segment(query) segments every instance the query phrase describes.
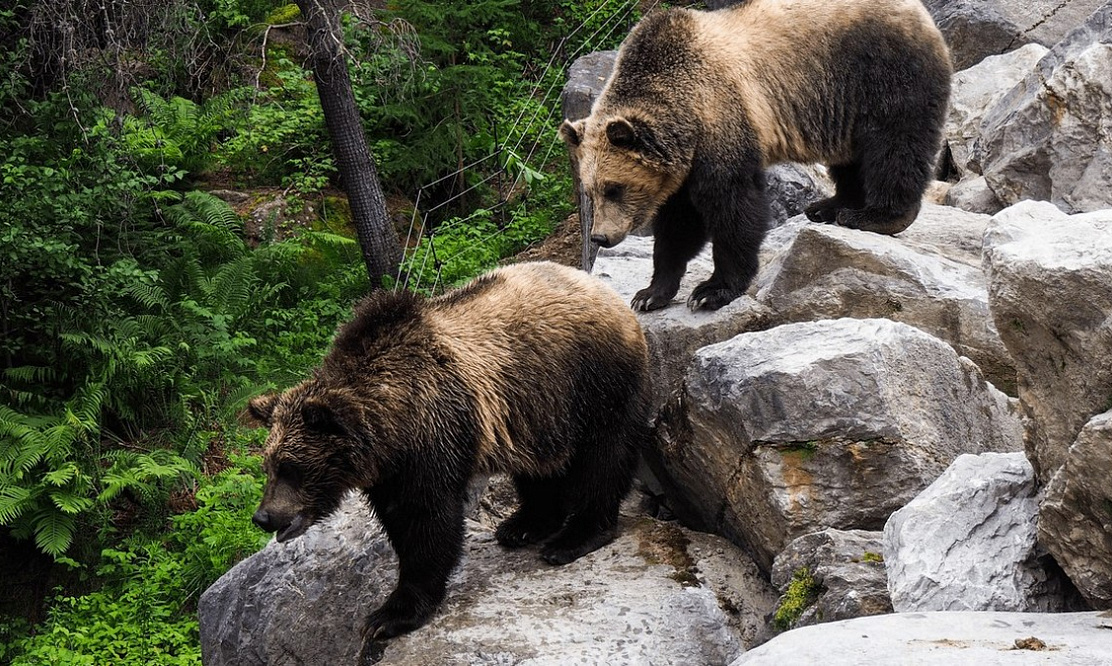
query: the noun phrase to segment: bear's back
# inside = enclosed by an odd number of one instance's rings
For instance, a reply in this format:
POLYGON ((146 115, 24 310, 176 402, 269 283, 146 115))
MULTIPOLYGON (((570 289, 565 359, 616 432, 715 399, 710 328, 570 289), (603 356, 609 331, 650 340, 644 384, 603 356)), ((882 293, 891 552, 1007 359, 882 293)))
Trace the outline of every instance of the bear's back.
MULTIPOLYGON (((455 360, 454 366, 476 398, 480 428, 478 471, 545 471, 534 467, 537 463, 535 438, 562 429, 579 409, 586 375, 594 376, 587 383, 630 381, 637 391, 648 391, 648 349, 639 321, 622 299, 610 288, 583 271, 549 262, 532 262, 499 268, 462 288, 429 301, 422 317, 438 341, 455 360)), ((563 465, 563 458, 549 458, 545 464, 563 465)))

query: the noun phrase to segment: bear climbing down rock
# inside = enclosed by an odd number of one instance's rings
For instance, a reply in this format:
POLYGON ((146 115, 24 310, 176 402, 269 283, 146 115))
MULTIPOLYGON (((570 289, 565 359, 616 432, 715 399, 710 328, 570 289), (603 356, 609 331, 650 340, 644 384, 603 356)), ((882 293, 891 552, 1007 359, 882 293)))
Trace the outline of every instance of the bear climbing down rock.
POLYGON ((540 543, 540 555, 551 564, 565 564, 608 543, 615 536, 620 502, 630 488, 639 453, 650 429, 648 351, 639 323, 621 298, 595 278, 571 268, 545 262, 503 267, 441 297, 427 299, 405 292, 375 292, 356 307, 353 320, 339 329, 332 347, 311 378, 281 394, 260 395, 249 403, 248 414, 270 429, 263 458, 267 484, 254 521, 282 541, 291 540, 334 511, 349 490, 360 490, 373 507, 399 558, 399 582, 387 601, 365 619, 365 639, 388 638, 423 625, 444 598, 448 578, 461 556, 468 480, 475 475, 501 472, 512 476, 521 505, 495 532, 499 543, 511 548, 540 543))
POLYGON ((754 0, 710 13, 678 8, 654 13, 642 20, 622 43, 613 72, 588 117, 560 128, 593 211, 592 242, 611 247, 637 227, 651 222, 655 237, 653 279, 631 302, 635 310, 650 310, 666 306, 676 294, 687 263, 709 239, 713 241, 714 274, 693 290, 687 303, 694 309, 720 309, 744 292, 757 271, 759 246, 765 234, 769 212, 763 168, 782 161, 819 162, 828 165, 837 190, 834 196, 811 204, 805 212, 811 220, 887 234, 899 233, 914 221, 933 168, 949 97, 951 66, 944 40, 919 0, 754 0))

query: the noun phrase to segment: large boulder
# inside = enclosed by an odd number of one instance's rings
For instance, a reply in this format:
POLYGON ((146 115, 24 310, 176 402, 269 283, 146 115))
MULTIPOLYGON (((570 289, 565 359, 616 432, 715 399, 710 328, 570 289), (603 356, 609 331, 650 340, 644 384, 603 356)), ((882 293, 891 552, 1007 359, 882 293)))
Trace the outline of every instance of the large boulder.
POLYGON ((959 357, 949 345, 911 326, 887 320, 844 319, 783 325, 767 331, 743 334, 697 351, 683 390, 662 416, 656 445, 647 457, 684 518, 745 545, 765 571, 790 539, 825 528, 880 530, 890 514, 910 500, 961 453, 1017 450, 1021 445, 1021 428, 1006 396, 987 383, 974 363, 959 357))
POLYGON ((861 530, 846 531, 827 529, 799 537, 791 542, 775 559, 771 573, 771 582, 781 593, 781 602, 774 620, 778 628, 789 622, 791 628, 892 612, 882 551, 881 533, 861 530), (808 576, 814 588, 813 598, 800 600, 799 580, 808 576))
POLYGON ((981 173, 981 165, 970 158, 975 142, 981 135, 981 125, 988 110, 1033 71, 1038 61, 1048 53, 1047 47, 1033 43, 1002 55, 988 57, 975 65, 954 74, 948 114, 945 126, 945 138, 950 150, 952 162, 964 176, 981 173))
MULTIPOLYGON (((1054 556, 1086 600, 1096 608, 1112 609, 1112 472, 1112 410, 1095 417, 1087 423, 1068 452, 1063 466, 1055 473, 1047 487, 1038 522, 1040 540, 1054 556)), ((1108 405, 1112 407, 1112 393, 1108 405)))
POLYGON ((1109 637, 1112 621, 1107 615, 1094 612, 1048 614, 1008 612, 930 612, 882 615, 801 628, 781 635, 738 658, 731 666, 783 664, 821 664, 825 666, 858 666, 862 664, 914 664, 918 666, 951 666, 955 664, 974 664, 978 666, 1006 666, 1044 664, 1091 666, 1109 663, 1109 637))
POLYGON ((1018 393, 1026 419, 1026 450, 1041 485, 1046 483, 1066 459, 1067 452, 1087 421, 1107 408, 1112 385, 1112 210, 1068 216, 1047 202, 1022 202, 995 215, 984 237, 984 261, 989 283, 989 303, 1000 335, 1017 366, 1018 393))
POLYGON ((533 550, 507 551, 496 544, 491 531, 470 523, 464 562, 451 579, 447 600, 428 626, 388 642, 370 644, 361 657, 360 629, 365 614, 383 601, 396 581, 396 557, 363 502, 348 501, 337 515, 290 543, 272 543, 228 572, 202 595, 199 606, 203 661, 208 666, 224 664, 414 664, 571 663, 727 663, 752 642, 776 598, 753 565, 721 538, 691 533, 674 525, 645 518, 624 520, 620 537, 614 543, 561 568, 545 565, 533 550))
POLYGON ((988 225, 989 217, 929 204, 908 231, 896 238, 829 225, 802 225, 789 249, 765 269, 774 274, 761 278, 763 285, 756 298, 770 309, 773 324, 845 317, 864 318, 881 317, 907 323, 950 343, 958 352, 976 362, 991 382, 1005 391, 1014 392, 1016 371, 989 312, 987 286, 980 264, 981 231, 988 225), (965 256, 950 258, 966 248, 965 256))
POLYGON ((972 152, 995 195, 1005 206, 1027 199, 1049 200, 1065 212, 1086 212, 1112 206, 1112 98, 1112 3, 1107 3, 1083 24, 1054 46, 1025 79, 1005 95, 985 116, 981 135, 972 152))
POLYGON ((923 0, 945 37, 956 69, 964 69, 979 62, 985 57, 1005 53, 1030 42, 1051 46, 1084 21, 1089 14, 1099 8, 1107 0, 923 0))
MULTIPOLYGON (((638 313, 650 351, 654 406, 659 409, 679 386, 695 351, 703 346, 731 338, 739 333, 768 328, 769 310, 749 297, 741 297, 719 310, 693 312, 685 306, 685 300, 694 286, 709 278, 714 269, 710 245, 689 263, 678 293, 672 304, 660 310, 638 313)), ((600 249, 591 272, 608 284, 627 302, 631 301, 636 292, 648 286, 652 275, 653 238, 630 236, 613 248, 600 249)))
POLYGON ((891 515, 884 528, 884 555, 892 604, 896 612, 951 610, 1042 611, 1055 612, 1069 609, 1067 590, 1056 567, 1047 568, 1049 558, 1036 544, 1036 518, 1038 503, 1033 471, 1023 452, 959 456, 943 474, 907 505, 891 515))

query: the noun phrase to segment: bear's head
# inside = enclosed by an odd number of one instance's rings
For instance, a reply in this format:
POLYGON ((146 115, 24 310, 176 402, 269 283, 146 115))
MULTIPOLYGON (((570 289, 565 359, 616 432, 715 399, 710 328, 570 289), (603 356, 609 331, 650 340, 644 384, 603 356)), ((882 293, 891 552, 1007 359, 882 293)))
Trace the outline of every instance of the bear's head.
POLYGON ((369 486, 378 471, 375 462, 370 460, 369 433, 365 411, 346 390, 323 386, 312 379, 281 394, 268 394, 256 397, 249 402, 247 412, 251 419, 269 430, 264 452, 264 470, 267 476, 263 499, 252 520, 265 531, 276 532, 277 541, 283 542, 301 535, 314 523, 334 512, 349 489, 369 486))
POLYGON ((664 202, 683 185, 692 156, 680 148, 681 142, 648 119, 634 114, 618 114, 603 118, 591 117, 573 122, 565 121, 561 127, 561 134, 568 147, 583 190, 591 204, 591 241, 609 248, 622 240, 629 232, 650 222, 664 202))

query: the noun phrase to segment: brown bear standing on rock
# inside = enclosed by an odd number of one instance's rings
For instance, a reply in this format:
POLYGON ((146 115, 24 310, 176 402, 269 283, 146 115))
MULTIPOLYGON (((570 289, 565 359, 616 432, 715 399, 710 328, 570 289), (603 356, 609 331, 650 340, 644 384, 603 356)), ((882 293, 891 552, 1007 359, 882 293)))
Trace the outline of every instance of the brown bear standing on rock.
POLYGON ((783 161, 825 162, 836 185, 836 195, 807 207, 810 220, 895 235, 912 224, 931 176, 949 98, 951 64, 943 38, 919 0, 753 0, 713 12, 674 9, 651 14, 639 23, 622 44, 612 74, 588 118, 561 126, 581 183, 593 207, 592 241, 609 248, 633 229, 651 222, 655 237, 653 276, 649 287, 634 295, 633 309, 650 310, 666 306, 676 294, 687 264, 710 238, 713 242, 714 273, 692 291, 687 304, 693 309, 718 309, 744 293, 758 269, 758 253, 769 219, 763 167, 783 161))
POLYGON ((388 638, 424 625, 444 598, 448 577, 460 559, 468 481, 474 476, 501 472, 512 476, 521 506, 497 528, 496 538, 508 548, 541 543, 541 556, 551 564, 565 564, 610 542, 615 536, 620 502, 628 491, 649 425, 649 379, 647 346, 637 319, 619 296, 595 278, 572 268, 544 262, 504 267, 439 298, 425 299, 407 292, 376 292, 357 305, 353 321, 339 328, 333 346, 312 378, 281 394, 260 396, 249 403, 249 415, 270 429, 264 454, 266 492, 253 521, 283 542, 301 535, 314 523, 334 512, 349 489, 359 489, 372 505, 400 560, 397 589, 365 621, 366 638, 388 638))

